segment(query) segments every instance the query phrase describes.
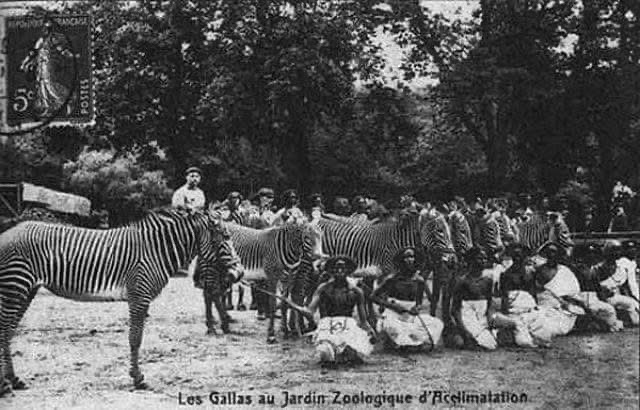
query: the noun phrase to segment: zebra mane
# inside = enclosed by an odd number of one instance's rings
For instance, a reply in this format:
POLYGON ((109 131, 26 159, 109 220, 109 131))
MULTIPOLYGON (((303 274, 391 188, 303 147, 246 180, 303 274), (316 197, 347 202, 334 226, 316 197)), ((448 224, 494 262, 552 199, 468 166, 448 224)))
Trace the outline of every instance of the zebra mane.
POLYGON ((194 217, 208 218, 210 215, 203 211, 192 211, 170 207, 171 206, 165 206, 163 207, 159 207, 144 211, 135 215, 129 220, 119 224, 111 226, 110 228, 121 228, 134 226, 150 218, 160 217, 161 218, 169 218, 174 220, 183 219, 194 217))

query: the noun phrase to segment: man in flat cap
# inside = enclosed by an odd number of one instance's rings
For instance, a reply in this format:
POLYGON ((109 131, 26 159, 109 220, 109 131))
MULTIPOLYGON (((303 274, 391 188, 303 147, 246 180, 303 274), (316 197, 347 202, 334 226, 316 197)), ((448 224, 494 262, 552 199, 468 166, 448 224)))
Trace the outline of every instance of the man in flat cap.
MULTIPOLYGON (((190 211, 200 211, 204 209, 205 205, 205 196, 203 191, 198 186, 201 180, 202 171, 196 167, 191 167, 186 170, 185 175, 186 183, 175 191, 172 197, 172 207, 190 211)), ((181 273, 189 275, 190 273, 196 283, 199 279, 196 269, 197 265, 197 258, 194 258, 189 265, 187 273, 184 269, 180 269, 181 273)))
POLYGON ((175 191, 172 198, 172 206, 175 208, 179 208, 192 211, 197 210, 203 210, 205 206, 205 196, 203 191, 198 186, 201 181, 202 173, 200 169, 196 167, 189 167, 185 173, 186 183, 175 191))

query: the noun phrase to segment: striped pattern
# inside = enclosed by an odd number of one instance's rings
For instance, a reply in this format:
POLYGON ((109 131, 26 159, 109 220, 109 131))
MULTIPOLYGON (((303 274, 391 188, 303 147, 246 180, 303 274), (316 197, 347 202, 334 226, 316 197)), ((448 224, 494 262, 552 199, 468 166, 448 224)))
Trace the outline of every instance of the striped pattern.
POLYGON ((355 276, 379 277, 390 273, 394 270, 393 257, 402 249, 408 247, 423 247, 429 252, 440 255, 454 252, 451 236, 448 225, 444 217, 426 214, 412 214, 403 216, 398 219, 391 219, 369 224, 344 222, 320 217, 318 224, 323 231, 322 246, 324 251, 333 256, 340 255, 347 256, 355 261, 357 265, 355 276))
POLYGON ((568 255, 570 254, 574 246, 574 242, 571 238, 568 226, 560 216, 551 226, 549 232, 549 241, 554 243, 568 255))
POLYGON ((492 215, 487 217, 478 219, 475 233, 474 242, 477 246, 483 249, 488 255, 492 255, 501 252, 504 248, 500 233, 500 226, 496 219, 492 215))
POLYGON ((535 217, 526 222, 521 222, 517 224, 519 240, 519 243, 534 251, 538 249, 549 240, 550 228, 549 224, 541 217, 535 217))
MULTIPOLYGON (((312 262, 316 255, 322 254, 322 234, 319 228, 313 224, 305 223, 301 224, 289 223, 265 229, 257 229, 230 223, 223 223, 224 227, 229 233, 245 270, 245 280, 252 282, 266 280, 269 291, 275 293, 279 283, 283 284, 286 292, 293 288, 292 297, 298 301, 303 297, 308 278, 313 268, 312 262)), ((211 278, 205 278, 205 299, 207 311, 207 327, 214 322, 210 318, 210 302, 206 302, 208 292, 211 296, 221 318, 225 318, 226 314, 219 310, 217 299, 222 296, 226 287, 226 283, 219 280, 220 276, 211 272, 211 278)), ((273 324, 274 312, 270 312, 270 317, 268 334, 270 338, 274 336, 273 324)))
POLYGON ((3 233, 0 237, 0 346, 6 352, 1 361, 0 375, 10 379, 15 377, 9 352, 10 339, 17 325, 39 287, 43 286, 56 295, 82 301, 128 301, 130 314, 131 373, 135 386, 141 386, 143 377, 138 367, 138 351, 141 341, 144 323, 150 302, 160 293, 172 274, 198 255, 203 270, 208 271, 219 261, 227 261, 226 271, 237 276, 241 275, 242 269, 227 232, 214 220, 204 213, 186 213, 175 210, 152 211, 141 220, 124 227, 106 230, 93 230, 40 222, 24 222, 3 233))
POLYGON ((495 218, 499 226, 500 234, 502 241, 515 241, 515 234, 513 230, 510 218, 505 214, 500 212, 495 214, 495 218))
POLYGON ((464 255, 473 245, 471 229, 466 217, 460 211, 454 211, 449 216, 449 223, 451 230, 452 241, 455 250, 458 255, 464 255))

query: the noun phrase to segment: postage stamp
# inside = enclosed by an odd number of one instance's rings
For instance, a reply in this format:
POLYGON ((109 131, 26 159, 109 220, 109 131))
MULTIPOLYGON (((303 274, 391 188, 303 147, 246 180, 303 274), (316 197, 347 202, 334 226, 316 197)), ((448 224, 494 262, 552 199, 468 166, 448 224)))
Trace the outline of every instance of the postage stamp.
POLYGON ((94 93, 92 79, 92 52, 91 19, 90 15, 49 15, 45 16, 14 16, 6 17, 4 23, 4 53, 6 75, 5 90, 5 120, 4 124, 7 130, 22 131, 44 126, 69 125, 90 125, 94 120, 94 93))

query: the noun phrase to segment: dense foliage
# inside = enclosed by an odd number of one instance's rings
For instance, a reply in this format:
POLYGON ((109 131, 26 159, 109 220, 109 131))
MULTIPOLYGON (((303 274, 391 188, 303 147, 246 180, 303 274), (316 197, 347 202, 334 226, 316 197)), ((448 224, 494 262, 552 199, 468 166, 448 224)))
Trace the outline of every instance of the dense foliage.
POLYGON ((279 190, 294 186, 304 194, 319 190, 329 196, 371 193, 386 201, 407 192, 430 198, 538 190, 583 201, 572 189, 580 190, 604 210, 615 180, 622 180, 636 189, 640 186, 639 154, 640 148, 640 3, 633 0, 481 0, 473 20, 437 14, 420 0, 361 1, 207 0, 141 1, 136 3, 95 1, 65 7, 93 13, 95 29, 94 49, 97 98, 97 125, 89 129, 52 129, 0 141, 0 179, 7 181, 27 180, 89 196, 95 204, 116 213, 160 204, 183 180, 182 171, 194 163, 204 169, 203 189, 211 199, 220 199, 232 189, 248 194, 267 184, 279 190), (427 90, 391 87, 382 80, 385 63, 378 39, 384 31, 409 52, 403 64, 406 81, 427 76, 438 81, 427 90), (586 172, 578 188, 573 183, 578 166, 586 172))

